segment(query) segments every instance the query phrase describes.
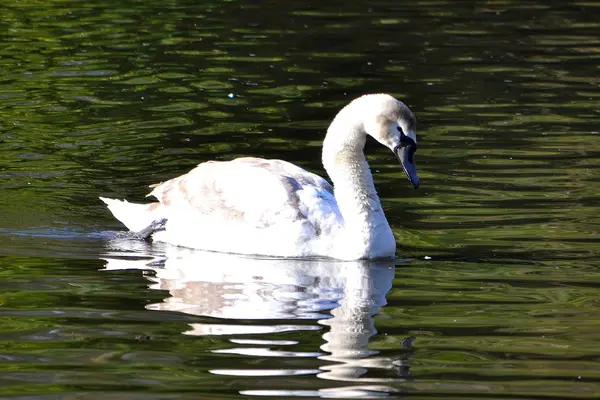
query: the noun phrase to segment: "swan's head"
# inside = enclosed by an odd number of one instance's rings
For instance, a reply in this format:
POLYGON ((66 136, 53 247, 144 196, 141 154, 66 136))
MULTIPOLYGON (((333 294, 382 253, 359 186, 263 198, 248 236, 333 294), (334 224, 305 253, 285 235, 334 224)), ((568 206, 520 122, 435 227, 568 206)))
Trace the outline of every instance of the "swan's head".
POLYGON ((416 119, 412 112, 405 104, 391 96, 384 94, 376 94, 361 97, 366 100, 364 103, 365 108, 364 131, 383 145, 387 147, 395 154, 402 166, 409 180, 416 190, 420 183, 414 160, 414 155, 417 149, 416 124, 416 119))

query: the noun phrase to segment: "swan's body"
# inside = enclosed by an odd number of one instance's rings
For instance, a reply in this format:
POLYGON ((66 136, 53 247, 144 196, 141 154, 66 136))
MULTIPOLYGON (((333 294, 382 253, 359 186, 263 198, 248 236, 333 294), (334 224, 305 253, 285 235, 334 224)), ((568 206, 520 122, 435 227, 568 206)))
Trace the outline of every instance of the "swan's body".
POLYGON ((419 183, 412 158, 416 147, 416 124, 413 114, 403 103, 388 95, 378 94, 362 96, 343 108, 330 125, 323 146, 323 163, 334 184, 334 188, 322 178, 285 161, 254 158, 242 158, 225 162, 210 161, 201 164, 186 174, 157 185, 149 195, 157 198, 158 202, 147 204, 135 204, 124 201, 102 198, 114 215, 132 231, 146 231, 155 240, 186 247, 230 253, 287 257, 329 257, 348 260, 395 257, 396 244, 392 231, 384 215, 363 150, 367 133, 396 153, 413 185, 417 187, 419 183), (166 222, 156 225, 157 220, 166 222))

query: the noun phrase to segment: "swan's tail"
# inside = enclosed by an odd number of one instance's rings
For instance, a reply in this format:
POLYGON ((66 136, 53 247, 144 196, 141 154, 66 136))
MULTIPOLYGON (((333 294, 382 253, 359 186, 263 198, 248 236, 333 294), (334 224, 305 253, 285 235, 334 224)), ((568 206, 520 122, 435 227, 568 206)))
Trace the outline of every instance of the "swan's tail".
POLYGON ((99 197, 103 202, 107 204, 108 208, 114 216, 117 219, 125 225, 130 231, 137 232, 141 231, 148 227, 156 221, 162 220, 166 217, 163 214, 163 208, 159 202, 144 204, 129 203, 127 200, 121 200, 99 197))

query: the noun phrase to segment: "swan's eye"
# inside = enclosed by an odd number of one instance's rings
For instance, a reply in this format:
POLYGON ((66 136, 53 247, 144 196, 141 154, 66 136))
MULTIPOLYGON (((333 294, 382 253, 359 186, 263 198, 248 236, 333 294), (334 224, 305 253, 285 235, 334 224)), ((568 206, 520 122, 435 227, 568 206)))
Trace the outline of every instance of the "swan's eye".
POLYGON ((406 135, 403 130, 400 126, 397 126, 397 129, 400 134, 400 139, 401 143, 405 143, 407 139, 409 139, 406 135))
POLYGON ((397 126, 397 129, 400 134, 400 146, 404 147, 405 146, 411 145, 412 146, 412 150, 411 155, 412 153, 413 155, 416 150, 417 146, 414 140, 405 134, 400 126, 397 126))

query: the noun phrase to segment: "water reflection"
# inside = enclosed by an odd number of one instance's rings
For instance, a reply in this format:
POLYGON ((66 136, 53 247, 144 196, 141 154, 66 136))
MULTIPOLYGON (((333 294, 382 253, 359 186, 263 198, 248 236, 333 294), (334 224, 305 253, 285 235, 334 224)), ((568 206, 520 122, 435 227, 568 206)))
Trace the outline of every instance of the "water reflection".
MULTIPOLYGON (((395 359, 379 356, 379 351, 368 349, 369 339, 377 333, 373 318, 386 303, 386 294, 391 288, 395 270, 394 262, 341 262, 333 260, 298 260, 249 257, 191 250, 169 246, 159 247, 159 251, 141 242, 119 239, 112 242, 113 250, 105 257, 107 270, 140 269, 153 272, 144 274, 150 282, 149 288, 168 291, 170 297, 146 307, 151 310, 172 311, 212 318, 191 324, 185 335, 229 335, 229 342, 236 346, 211 351, 249 357, 312 358, 320 360, 318 368, 291 368, 261 369, 252 368, 210 369, 212 374, 234 376, 283 376, 314 375, 327 380, 352 382, 352 387, 338 387, 299 393, 295 390, 244 390, 243 395, 292 395, 336 397, 340 395, 364 396, 381 395, 396 390, 384 383, 401 382, 410 376, 408 359, 395 359), (274 350, 270 347, 295 346, 299 341, 256 338, 249 339, 244 335, 263 335, 285 332, 323 330, 324 343, 312 351, 274 350), (375 369, 393 370, 394 377, 374 377, 367 373, 375 369)), ((412 338, 403 342, 403 347, 410 349, 412 338)))

